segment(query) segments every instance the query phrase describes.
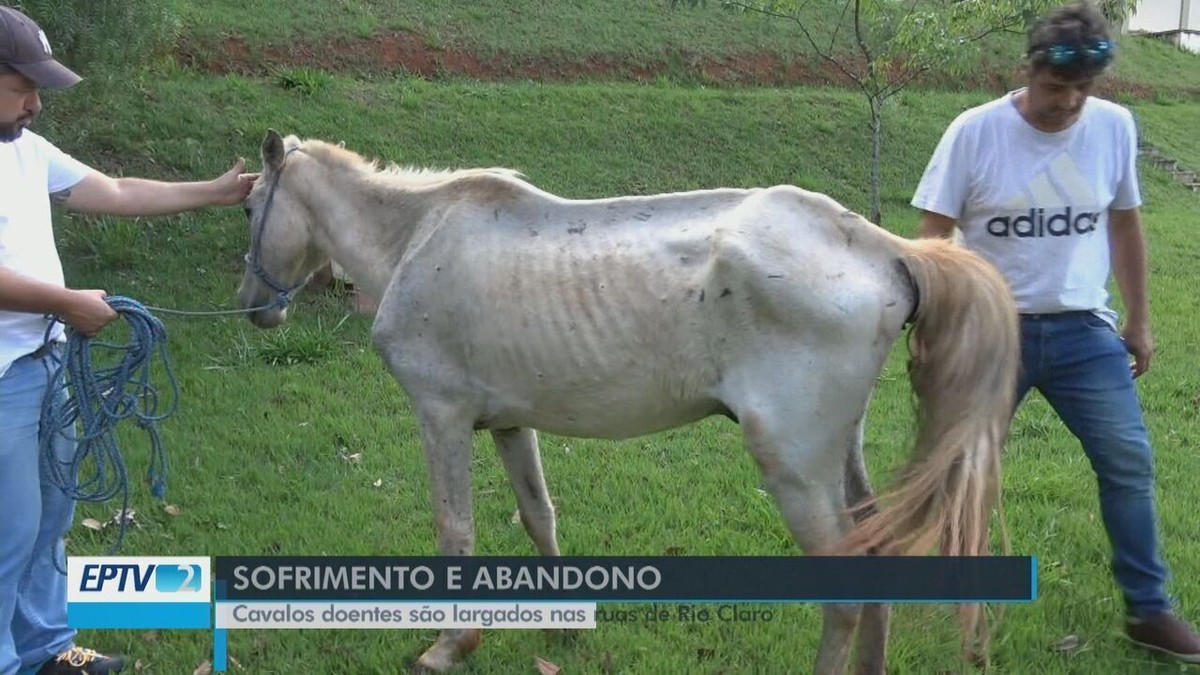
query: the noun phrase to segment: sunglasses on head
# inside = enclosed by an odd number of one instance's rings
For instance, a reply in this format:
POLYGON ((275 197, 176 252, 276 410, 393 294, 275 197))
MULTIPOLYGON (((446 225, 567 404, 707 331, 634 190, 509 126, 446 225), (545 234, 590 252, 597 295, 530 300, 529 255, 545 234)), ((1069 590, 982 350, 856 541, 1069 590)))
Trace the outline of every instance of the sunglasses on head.
POLYGON ((1041 57, 1048 64, 1054 66, 1065 66, 1074 64, 1081 61, 1086 64, 1099 66, 1105 65, 1111 61, 1114 55, 1115 46, 1111 41, 1104 39, 1094 39, 1081 42, 1066 42, 1056 43, 1038 49, 1033 52, 1033 56, 1041 57))

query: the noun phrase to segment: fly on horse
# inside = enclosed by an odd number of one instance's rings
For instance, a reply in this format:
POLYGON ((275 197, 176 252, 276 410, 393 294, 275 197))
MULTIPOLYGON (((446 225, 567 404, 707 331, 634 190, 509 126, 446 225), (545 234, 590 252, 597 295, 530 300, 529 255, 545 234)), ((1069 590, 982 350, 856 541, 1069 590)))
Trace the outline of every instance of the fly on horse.
MULTIPOLYGON (((824 195, 789 186, 575 200, 549 194, 507 169, 436 171, 384 166, 331 143, 268 132, 261 146, 263 174, 245 203, 253 234, 238 298, 256 326, 270 328, 285 321, 288 294, 333 258, 379 303, 371 338, 387 368, 411 399, 427 457, 439 550, 442 555, 472 555, 475 541, 470 472, 473 433, 490 432, 515 494, 522 523, 540 555, 560 555, 554 511, 543 474, 536 430, 574 437, 625 439, 724 415, 739 423, 747 446, 797 543, 806 554, 904 554, 985 555, 989 548, 989 521, 999 499, 1000 452, 1008 434, 1018 362, 1017 313, 1007 285, 986 261, 946 240, 906 240, 875 225, 824 195), (918 401, 918 428, 910 462, 899 474, 895 490, 876 498, 862 458, 862 434, 869 398, 893 344, 909 324, 909 376, 918 401)), ((853 635, 858 631, 858 671, 882 673, 889 618, 886 605, 826 604, 815 672, 840 673, 848 666, 853 635)), ((443 630, 418 664, 439 672, 459 662, 482 642, 480 629, 443 630)), ((987 633, 977 605, 965 605, 963 616, 969 642, 987 633)))

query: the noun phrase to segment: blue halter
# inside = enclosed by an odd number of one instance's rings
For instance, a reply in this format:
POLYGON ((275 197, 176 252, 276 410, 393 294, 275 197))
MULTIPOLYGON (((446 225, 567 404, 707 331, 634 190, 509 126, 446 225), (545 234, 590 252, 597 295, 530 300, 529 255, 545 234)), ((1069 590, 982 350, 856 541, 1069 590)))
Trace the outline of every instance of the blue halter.
MULTIPOLYGON (((290 288, 278 282, 266 272, 261 263, 261 242, 270 210, 272 206, 283 168, 281 163, 279 170, 275 172, 268 191, 268 195, 253 233, 250 251, 245 257, 245 261, 249 265, 250 269, 259 280, 277 293, 275 302, 265 306, 265 308, 276 307, 283 309, 289 304, 295 292, 304 286, 308 282, 307 278, 299 284, 290 288)), ((285 153, 285 158, 298 149, 293 147, 285 153)))

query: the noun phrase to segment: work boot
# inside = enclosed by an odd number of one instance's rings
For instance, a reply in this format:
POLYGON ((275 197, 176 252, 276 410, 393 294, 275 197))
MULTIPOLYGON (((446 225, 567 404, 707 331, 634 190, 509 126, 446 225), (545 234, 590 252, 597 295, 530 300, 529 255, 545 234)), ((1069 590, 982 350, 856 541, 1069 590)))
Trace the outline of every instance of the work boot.
POLYGON ((1126 617, 1126 633, 1133 642, 1147 649, 1154 650, 1188 663, 1200 663, 1200 637, 1190 625, 1170 612, 1164 612, 1148 618, 1141 619, 1126 617))

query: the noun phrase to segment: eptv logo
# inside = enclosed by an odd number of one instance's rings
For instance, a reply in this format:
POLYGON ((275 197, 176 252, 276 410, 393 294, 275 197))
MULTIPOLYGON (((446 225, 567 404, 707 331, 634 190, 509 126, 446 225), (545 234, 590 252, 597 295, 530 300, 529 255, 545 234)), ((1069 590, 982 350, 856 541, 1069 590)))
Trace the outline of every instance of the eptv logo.
POLYGON ((115 588, 120 594, 129 590, 140 593, 148 590, 152 577, 154 590, 160 593, 201 592, 202 566, 198 564, 175 564, 153 563, 148 564, 128 563, 90 563, 83 566, 79 592, 103 592, 107 583, 108 588, 115 588))
POLYGON ((211 626, 211 560, 205 557, 68 557, 68 623, 75 628, 207 628, 211 626))

